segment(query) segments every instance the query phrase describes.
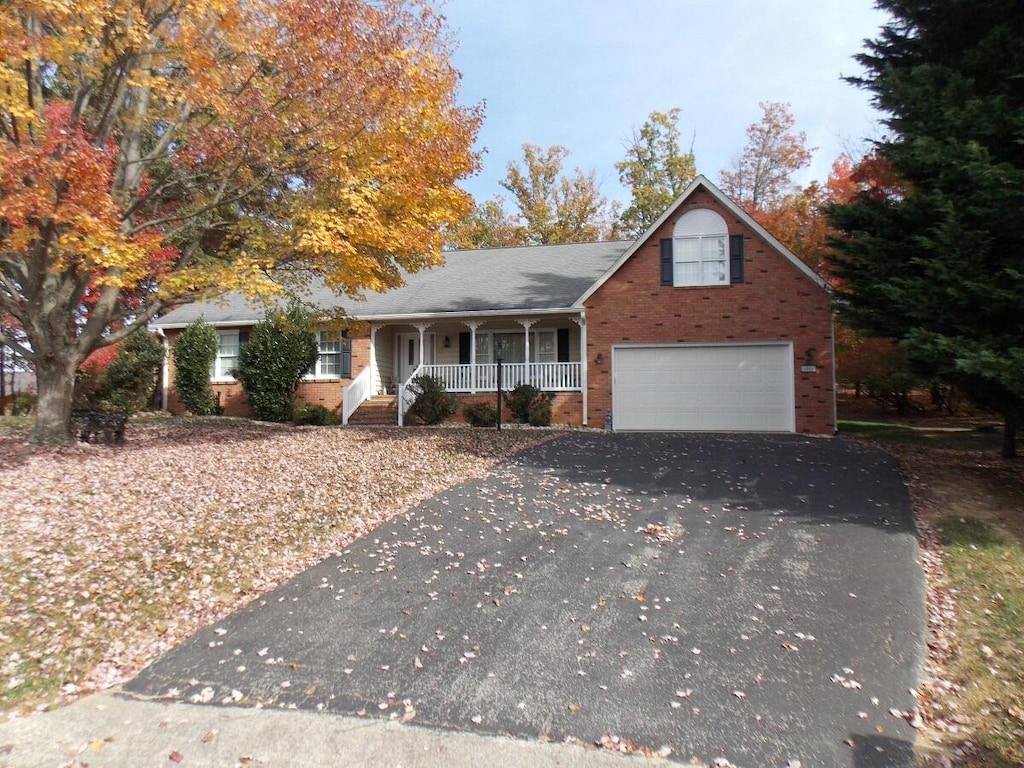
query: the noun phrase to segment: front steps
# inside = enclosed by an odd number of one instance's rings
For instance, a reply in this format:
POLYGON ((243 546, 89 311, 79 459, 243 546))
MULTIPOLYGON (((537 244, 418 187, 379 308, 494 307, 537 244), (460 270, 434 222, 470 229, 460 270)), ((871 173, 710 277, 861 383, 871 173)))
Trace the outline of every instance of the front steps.
POLYGON ((375 395, 362 403, 349 418, 348 426, 366 427, 383 426, 397 426, 398 420, 397 395, 375 395))

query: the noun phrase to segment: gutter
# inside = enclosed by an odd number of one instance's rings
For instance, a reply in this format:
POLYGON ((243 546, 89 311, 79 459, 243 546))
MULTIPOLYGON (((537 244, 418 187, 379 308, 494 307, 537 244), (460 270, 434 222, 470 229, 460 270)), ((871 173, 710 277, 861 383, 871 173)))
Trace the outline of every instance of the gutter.
MULTIPOLYGON (((564 308, 490 310, 460 311, 433 313, 378 315, 347 315, 351 319, 365 322, 380 323, 391 322, 437 321, 444 320, 460 321, 467 318, 482 318, 520 316, 527 317, 572 314, 581 314, 582 307, 573 306, 564 308)), ((250 325, 260 322, 261 318, 237 319, 204 322, 214 327, 234 327, 250 325)), ((186 328, 192 321, 187 322, 169 323, 152 326, 160 333, 160 329, 176 330, 186 328)))

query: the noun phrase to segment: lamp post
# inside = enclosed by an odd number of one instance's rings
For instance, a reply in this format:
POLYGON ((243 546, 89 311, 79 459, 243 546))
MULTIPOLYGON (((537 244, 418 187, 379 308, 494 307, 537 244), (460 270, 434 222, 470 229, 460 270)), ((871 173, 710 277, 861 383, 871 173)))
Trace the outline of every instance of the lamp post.
POLYGON ((496 366, 496 383, 497 397, 496 420, 496 429, 500 431, 502 420, 502 369, 503 355, 506 343, 504 339, 495 340, 496 366))

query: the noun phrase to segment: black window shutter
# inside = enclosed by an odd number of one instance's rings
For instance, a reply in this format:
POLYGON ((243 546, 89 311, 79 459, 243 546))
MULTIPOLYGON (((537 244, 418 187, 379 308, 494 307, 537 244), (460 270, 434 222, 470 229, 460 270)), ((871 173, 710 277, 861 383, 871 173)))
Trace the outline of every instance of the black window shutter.
POLYGON ((730 262, 731 282, 736 283, 740 283, 744 282, 744 260, 743 256, 744 244, 744 240, 742 235, 730 235, 730 262))
POLYGON ((670 238, 660 239, 661 286, 672 286, 674 282, 673 255, 673 242, 670 238))
POLYGON ((250 332, 247 330, 240 330, 238 335, 239 337, 239 348, 249 342, 250 332))
POLYGON ((340 374, 342 378, 351 378, 351 358, 352 350, 351 339, 344 333, 341 342, 341 370, 340 374))
POLYGON ((569 329, 565 328, 561 329, 557 329, 557 362, 569 362, 569 329))
POLYGON ((470 332, 459 332, 459 363, 463 365, 470 364, 471 346, 471 336, 470 332))

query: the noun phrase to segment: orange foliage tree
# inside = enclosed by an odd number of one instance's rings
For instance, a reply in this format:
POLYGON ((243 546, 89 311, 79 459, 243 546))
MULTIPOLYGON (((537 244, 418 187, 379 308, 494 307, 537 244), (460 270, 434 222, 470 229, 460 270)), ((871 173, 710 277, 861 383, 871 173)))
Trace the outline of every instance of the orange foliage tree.
POLYGON ((39 403, 32 440, 45 443, 66 442, 75 370, 91 351, 122 339, 171 305, 238 289, 252 295, 282 290, 287 279, 319 271, 332 287, 352 294, 399 285, 402 273, 439 262, 442 229, 464 215, 471 201, 455 184, 478 166, 471 146, 480 122, 480 107, 460 105, 444 19, 430 11, 426 0, 67 0, 10 0, 0 15, 0 308, 16 319, 20 337, 0 336, 37 369, 39 403))

